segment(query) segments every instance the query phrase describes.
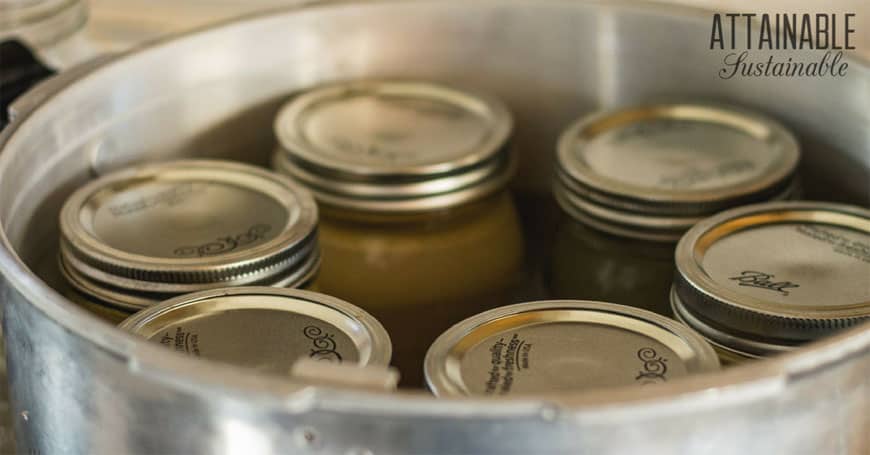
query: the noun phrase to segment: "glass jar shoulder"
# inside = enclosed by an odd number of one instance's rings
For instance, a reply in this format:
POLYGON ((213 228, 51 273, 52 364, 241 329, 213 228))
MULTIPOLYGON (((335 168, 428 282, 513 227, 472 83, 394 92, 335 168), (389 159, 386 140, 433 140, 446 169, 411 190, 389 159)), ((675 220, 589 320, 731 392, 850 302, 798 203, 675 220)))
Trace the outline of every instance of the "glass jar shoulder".
POLYGON ((556 229, 550 263, 546 272, 548 287, 554 298, 573 298, 606 301, 647 309, 669 317, 672 313, 667 299, 674 272, 673 258, 675 243, 626 238, 598 231, 562 213, 556 229))

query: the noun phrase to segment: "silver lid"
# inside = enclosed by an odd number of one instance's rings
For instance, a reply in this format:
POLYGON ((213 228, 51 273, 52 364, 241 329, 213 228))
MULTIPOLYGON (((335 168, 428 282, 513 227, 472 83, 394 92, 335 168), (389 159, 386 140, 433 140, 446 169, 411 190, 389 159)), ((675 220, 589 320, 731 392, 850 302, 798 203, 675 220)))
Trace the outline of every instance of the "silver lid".
POLYGON ((665 382, 685 375, 719 369, 718 359, 712 348, 704 339, 676 321, 636 308, 606 303, 568 300, 557 300, 517 304, 490 310, 456 324, 436 340, 427 353, 425 361, 426 379, 430 389, 436 396, 478 395, 547 394, 602 387, 644 385, 665 382))
POLYGON ((795 348, 795 345, 769 343, 761 340, 749 339, 720 330, 704 322, 686 309, 673 287, 669 295, 672 310, 676 319, 693 329, 704 337, 713 346, 722 361, 724 361, 726 356, 730 358, 754 359, 787 352, 795 348))
POLYGON ((233 285, 260 284, 278 286, 296 286, 309 280, 320 263, 316 240, 317 207, 309 193, 282 176, 253 166, 216 160, 186 160, 133 167, 106 175, 80 188, 66 202, 60 214, 61 242, 61 269, 75 287, 104 301, 131 309, 137 309, 177 294, 233 285))
POLYGON ((862 208, 822 202, 779 202, 752 205, 726 211, 703 221, 687 232, 677 245, 676 254, 677 272, 671 301, 678 315, 711 340, 735 351, 761 355, 788 350, 791 346, 823 336, 870 319, 870 211, 862 208))
POLYGON ((676 241, 683 232, 703 217, 724 209, 752 202, 789 198, 794 191, 794 174, 800 155, 798 143, 792 134, 778 123, 767 117, 741 109, 715 105, 682 103, 648 105, 593 114, 582 118, 563 133, 558 144, 555 192, 559 202, 569 213, 594 227, 617 234, 649 239, 676 241))
POLYGON ((377 320, 360 308, 330 296, 308 291, 267 287, 238 287, 212 290, 180 296, 137 313, 121 323, 120 328, 166 346, 178 352, 250 368, 266 373, 289 376, 294 364, 302 357, 321 361, 379 366, 388 366, 392 349, 388 334, 377 320))
POLYGON ((504 103, 481 94, 420 82, 375 80, 343 83, 316 88, 294 98, 282 108, 275 121, 275 130, 280 146, 274 157, 275 168, 306 184, 320 201, 332 205, 370 211, 425 211, 457 205, 486 195, 503 187, 512 174, 513 160, 506 147, 512 128, 512 118, 504 103))

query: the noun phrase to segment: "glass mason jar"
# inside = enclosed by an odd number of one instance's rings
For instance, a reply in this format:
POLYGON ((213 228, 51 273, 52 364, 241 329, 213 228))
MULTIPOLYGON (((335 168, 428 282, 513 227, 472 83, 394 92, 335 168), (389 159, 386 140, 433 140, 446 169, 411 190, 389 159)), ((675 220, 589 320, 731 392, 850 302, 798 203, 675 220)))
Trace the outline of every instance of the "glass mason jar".
POLYGON ((512 123, 508 109, 498 101, 479 94, 431 84, 405 81, 360 81, 319 87, 294 98, 280 112, 275 123, 280 145, 274 157, 275 167, 309 186, 321 207, 320 238, 323 263, 316 282, 320 291, 354 303, 374 315, 386 328, 394 344, 393 363, 401 371, 403 386, 423 386, 422 361, 429 344, 447 327, 484 309, 507 303, 509 289, 516 284, 523 260, 523 246, 517 211, 506 187, 514 166, 507 145, 512 123))
POLYGON ((790 351, 802 344, 870 320, 870 243, 870 211, 860 207, 820 202, 771 202, 745 206, 723 212, 696 224, 679 242, 676 252, 677 270, 670 298, 676 317, 694 329, 714 345, 724 363, 736 363, 790 351))
POLYGON ((117 323, 132 313, 180 294, 230 286, 261 285, 280 287, 301 287, 312 281, 320 262, 316 238, 317 208, 309 192, 283 176, 253 166, 217 160, 185 160, 131 167, 107 174, 76 190, 65 202, 60 215, 61 236, 58 266, 66 282, 62 290, 69 298, 108 321, 117 323))
POLYGON ((681 103, 649 105, 593 114, 580 119, 561 136, 558 147, 554 193, 563 213, 557 229, 551 263, 546 273, 552 297, 601 300, 638 307, 671 317, 669 293, 674 271, 674 248, 681 235, 697 221, 720 210, 750 202, 793 197, 796 190, 795 170, 799 159, 799 147, 794 135, 773 120, 753 112, 719 105, 681 103))

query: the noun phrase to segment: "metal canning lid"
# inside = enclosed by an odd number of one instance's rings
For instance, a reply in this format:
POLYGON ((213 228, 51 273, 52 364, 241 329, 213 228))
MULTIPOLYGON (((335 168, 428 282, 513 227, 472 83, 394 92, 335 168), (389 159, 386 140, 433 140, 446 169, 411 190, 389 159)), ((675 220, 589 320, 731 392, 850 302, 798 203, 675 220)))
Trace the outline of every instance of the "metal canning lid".
POLYGON ((288 376, 295 362, 301 358, 310 358, 314 360, 377 366, 388 366, 392 350, 388 334, 377 320, 361 309, 347 302, 315 292, 267 287, 238 287, 210 290, 176 297, 135 314, 121 323, 120 328, 182 353, 250 368, 266 373, 288 376))
POLYGON ((422 82, 374 80, 341 83, 313 89, 294 98, 283 107, 276 118, 274 129, 280 145, 274 156, 274 167, 310 187, 319 201, 336 206, 368 211, 399 212, 427 211, 453 206, 487 195, 504 187, 514 170, 513 157, 506 146, 512 131, 512 118, 504 103, 481 94, 422 82))
POLYGON ((787 352, 793 349, 795 345, 776 344, 745 338, 727 333, 712 326, 699 319, 687 310, 673 288, 670 293, 670 302, 675 318, 684 324, 690 327, 706 338, 714 348, 722 361, 725 356, 752 359, 787 352))
POLYGON ((73 286, 106 302, 129 309, 138 309, 177 294, 233 285, 259 284, 277 286, 296 286, 310 279, 320 262, 316 239, 317 208, 309 192, 285 177, 253 166, 217 160, 184 160, 126 168, 99 178, 79 189, 70 196, 61 211, 61 269, 73 286))
POLYGON ((713 348, 701 337, 680 323, 644 310, 607 303, 567 300, 554 300, 510 305, 485 312, 456 324, 436 340, 426 354, 425 370, 428 387, 436 396, 550 394, 591 388, 653 384, 669 381, 689 374, 717 370, 719 363, 713 348))
POLYGON ((794 191, 794 176, 800 155, 799 144, 793 135, 776 121, 756 113, 733 107, 698 103, 676 103, 647 105, 593 114, 580 119, 562 134, 558 144, 555 189, 560 204, 571 214, 594 227, 617 234, 657 240, 677 240, 679 235, 700 219, 721 210, 747 203, 789 198, 794 191))
POLYGON ((732 209, 702 221, 686 233, 676 247, 677 272, 672 293, 672 305, 679 316, 711 340, 724 347, 754 355, 765 355, 786 350, 800 343, 812 340, 870 319, 870 211, 863 208, 823 202, 771 202, 732 209))

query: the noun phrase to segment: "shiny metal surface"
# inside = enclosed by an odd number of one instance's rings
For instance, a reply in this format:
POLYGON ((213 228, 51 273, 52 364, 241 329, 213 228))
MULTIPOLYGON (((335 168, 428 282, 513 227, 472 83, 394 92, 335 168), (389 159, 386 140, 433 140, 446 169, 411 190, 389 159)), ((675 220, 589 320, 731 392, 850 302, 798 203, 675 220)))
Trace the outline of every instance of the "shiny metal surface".
POLYGON ((677 246, 676 255, 677 274, 672 295, 674 305, 682 314, 702 321, 701 331, 710 333, 723 346, 755 343, 759 345, 748 352, 756 354, 765 353, 764 345, 781 344, 792 345, 821 337, 870 320, 870 211, 859 207, 818 202, 780 202, 751 205, 729 210, 701 222, 689 230, 677 246), (716 335, 717 331, 731 333, 732 337, 749 339, 742 342, 716 335))
POLYGON ((584 112, 642 101, 665 93, 719 98, 767 111, 799 134, 806 151, 802 168, 810 197, 849 201, 866 206, 870 142, 865 129, 870 71, 866 63, 851 58, 848 77, 838 80, 718 79, 715 72, 721 56, 706 49, 710 15, 677 8, 552 1, 489 1, 469 2, 411 1, 321 5, 255 18, 158 44, 109 63, 79 80, 61 79, 31 94, 47 101, 20 115, 0 136, 0 197, 2 297, 14 421, 20 449, 44 453, 367 453, 381 454, 454 452, 475 453, 866 453, 870 383, 870 327, 862 326, 780 357, 713 374, 695 376, 657 386, 521 399, 434 399, 419 393, 376 394, 329 387, 302 387, 204 361, 195 363, 109 326, 67 302, 28 269, 57 232, 52 222, 66 194, 90 177, 132 162, 184 156, 237 157, 265 165, 274 146, 270 122, 287 93, 319 83, 360 77, 397 76, 452 82, 483 89, 507 101, 517 118, 516 142, 522 157, 516 188, 547 190, 556 136, 570 121, 584 112))
POLYGON ((800 156, 799 144, 793 134, 772 118, 733 106, 684 102, 641 105, 583 116, 562 134, 558 142, 556 183, 559 200, 568 212, 609 232, 641 238, 677 240, 682 233, 701 218, 727 208, 758 201, 788 197, 793 191, 794 175, 800 156))
POLYGON ((227 161, 209 160, 180 160, 166 163, 132 167, 108 174, 76 190, 65 202, 60 215, 60 247, 61 269, 71 284, 84 293, 126 309, 139 309, 177 294, 233 285, 260 284, 295 287, 308 282, 315 272, 318 256, 316 237, 317 207, 308 191, 283 176, 255 167, 227 161))
POLYGON ((727 359, 721 354, 724 352, 732 357, 754 359, 777 355, 794 350, 796 346, 791 344, 772 343, 761 340, 756 340, 718 329, 697 317, 688 310, 672 287, 669 297, 672 310, 675 318, 693 329, 703 336, 712 344, 719 354, 724 365, 727 359))
MULTIPOLYGON (((619 237, 646 240, 671 244, 678 242, 688 228, 704 219, 704 216, 696 215, 681 216, 667 215, 659 216, 628 211, 599 205, 578 194, 578 187, 566 182, 563 178, 557 178, 558 182, 554 185, 553 194, 561 208, 574 219, 603 233, 611 234, 619 237)), ((793 179, 782 191, 770 197, 771 201, 789 200, 798 197, 801 191, 798 180, 793 179)))
POLYGON ((393 80, 365 80, 334 84, 309 90, 295 97, 280 110, 275 121, 275 133, 280 146, 274 158, 274 166, 307 185, 321 202, 340 207, 369 211, 396 212, 416 212, 443 209, 484 197, 502 188, 512 174, 513 168, 507 145, 512 129, 512 116, 502 102, 489 96, 445 86, 413 81, 393 80))
POLYGON ((689 375, 718 370, 719 361, 711 346, 700 336, 685 326, 659 315, 627 306, 587 301, 559 300, 516 304, 488 311, 457 323, 435 341, 426 356, 426 380, 431 391, 437 396, 486 395, 495 396, 570 393, 585 389, 597 389, 622 386, 645 386, 667 382, 689 375))
POLYGON ((390 337, 378 321, 358 307, 330 296, 307 291, 264 287, 239 287, 211 290, 177 297, 139 312, 122 322, 120 328, 181 353, 237 365, 264 373, 288 377, 298 358, 309 358, 320 361, 379 366, 388 366, 391 353, 390 337))

